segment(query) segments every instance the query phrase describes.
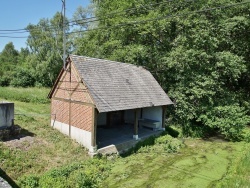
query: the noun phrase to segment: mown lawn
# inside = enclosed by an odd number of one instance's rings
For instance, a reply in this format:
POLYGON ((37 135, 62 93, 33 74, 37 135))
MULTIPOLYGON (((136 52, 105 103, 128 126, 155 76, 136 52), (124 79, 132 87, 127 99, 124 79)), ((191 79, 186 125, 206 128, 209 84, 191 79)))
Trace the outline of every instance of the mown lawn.
POLYGON ((0 168, 22 187, 112 187, 121 187, 125 188, 134 187, 149 187, 147 188, 167 187, 246 187, 250 185, 250 144, 243 142, 229 142, 219 139, 207 140, 187 138, 181 139, 185 145, 175 153, 167 152, 162 145, 150 145, 141 148, 133 154, 121 157, 111 156, 105 157, 98 159, 90 159, 85 150, 72 140, 50 127, 50 105, 46 98, 49 89, 43 88, 42 89, 32 88, 25 89, 21 88, 0 88, 0 100, 7 100, 15 102, 15 123, 23 128, 19 139, 13 139, 9 141, 0 141, 0 168))

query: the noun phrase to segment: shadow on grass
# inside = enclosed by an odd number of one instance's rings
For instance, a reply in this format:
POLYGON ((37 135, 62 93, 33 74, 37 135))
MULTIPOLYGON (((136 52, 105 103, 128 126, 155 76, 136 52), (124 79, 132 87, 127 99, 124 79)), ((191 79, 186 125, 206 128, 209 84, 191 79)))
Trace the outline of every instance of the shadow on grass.
MULTIPOLYGON (((1 177, 6 181, 7 181, 12 188, 19 188, 19 186, 4 172, 6 171, 3 171, 0 167, 0 177, 1 177)), ((1 184, 0 186, 1 188, 1 184)))
POLYGON ((20 139, 28 136, 33 137, 35 136, 35 134, 31 132, 26 129, 22 128, 18 125, 14 125, 12 128, 8 129, 10 131, 6 132, 6 135, 3 135, 2 138, 0 138, 1 141, 5 142, 18 139, 18 140, 20 139))

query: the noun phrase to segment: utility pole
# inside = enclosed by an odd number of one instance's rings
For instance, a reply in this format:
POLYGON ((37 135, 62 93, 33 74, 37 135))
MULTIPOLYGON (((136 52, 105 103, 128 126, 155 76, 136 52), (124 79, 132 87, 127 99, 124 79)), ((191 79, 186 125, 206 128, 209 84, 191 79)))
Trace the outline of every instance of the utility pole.
POLYGON ((66 14, 66 0, 62 0, 63 6, 63 66, 65 71, 66 69, 66 32, 65 34, 66 26, 66 22, 65 18, 66 14))

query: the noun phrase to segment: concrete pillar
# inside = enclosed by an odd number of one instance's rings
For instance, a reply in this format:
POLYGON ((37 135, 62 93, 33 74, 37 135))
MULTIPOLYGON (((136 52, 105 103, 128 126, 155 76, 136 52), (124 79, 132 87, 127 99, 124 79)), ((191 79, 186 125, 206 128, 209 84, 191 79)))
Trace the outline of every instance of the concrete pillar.
POLYGON ((3 127, 9 127, 13 125, 14 121, 14 103, 4 102, 0 102, 0 128, 3 127))

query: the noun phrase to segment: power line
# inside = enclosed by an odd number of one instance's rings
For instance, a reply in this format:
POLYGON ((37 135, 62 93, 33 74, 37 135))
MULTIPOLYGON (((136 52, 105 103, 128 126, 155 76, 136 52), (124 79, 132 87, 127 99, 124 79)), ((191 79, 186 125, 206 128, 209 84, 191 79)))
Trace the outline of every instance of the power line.
POLYGON ((2 35, 1 37, 0 35, 0 38, 17 38, 15 39, 21 38, 19 39, 24 38, 28 38, 28 36, 6 36, 2 35))
POLYGON ((128 22, 121 23, 116 25, 110 26, 101 27, 87 30, 79 31, 74 31, 67 34, 68 35, 76 33, 84 33, 90 31, 96 30, 100 30, 112 28, 121 27, 131 25, 141 24, 153 21, 159 20, 166 19, 174 17, 181 17, 191 15, 197 13, 199 13, 211 11, 219 9, 224 9, 232 7, 241 5, 250 3, 250 1, 245 1, 247 2, 236 3, 228 5, 215 7, 211 8, 204 9, 195 11, 190 11, 186 13, 177 14, 173 15, 169 15, 155 18, 144 20, 128 22))
MULTIPOLYGON (((109 18, 110 16, 119 15, 122 13, 129 11, 136 10, 139 8, 143 8, 151 6, 151 7, 163 4, 163 5, 169 3, 174 2, 174 0, 170 0, 163 2, 159 3, 155 3, 148 5, 142 5, 138 7, 131 8, 120 11, 115 11, 105 15, 105 18, 100 19, 95 16, 87 18, 71 21, 68 22, 69 26, 79 25, 75 22, 86 21, 88 22, 85 23, 88 23, 105 19, 109 18), (70 23, 76 23, 71 25, 70 24, 70 23), (89 19, 91 21, 88 21, 89 19), (93 20, 94 19, 96 20, 93 20)), ((17 31, 30 32, 29 29, 25 28, 21 29, 5 30, 0 30, 0 32, 13 32, 17 31)), ((36 30, 38 30, 43 27, 41 27, 35 25, 35 28, 30 29, 33 31, 36 30)), ((186 0, 186 2, 193 2, 196 0, 186 0)), ((54 29, 57 27, 48 27, 48 29, 54 29)), ((154 8, 151 8, 147 10, 151 10, 154 8)), ((64 1, 62 0, 61 0, 62 2, 64 1)), ((62 11, 61 12, 62 14, 62 11)))
MULTIPOLYGON (((133 25, 145 23, 153 21, 165 19, 173 17, 179 17, 191 15, 196 13, 200 13, 219 9, 223 9, 241 5, 250 3, 250 1, 246 1, 244 2, 236 3, 228 5, 210 8, 194 11, 190 11, 190 12, 172 15, 172 14, 160 17, 144 20, 128 22, 121 23, 116 25, 89 29, 79 31, 75 31, 67 33, 67 35, 73 34, 76 33, 82 33, 95 30, 100 30, 112 28, 128 26, 129 25, 133 25)), ((41 27, 39 26, 34 26, 34 28, 30 29, 22 29, 4 30, 0 30, 0 32, 6 32, 0 34, 8 34, 21 33, 29 32, 33 31, 40 31, 41 27)), ((89 17, 91 18, 87 18, 79 20, 68 22, 69 23, 73 23, 79 21, 87 21, 84 23, 88 23, 101 20, 96 17, 89 17), (96 20, 92 19, 96 18, 96 20)), ((115 15, 124 12, 137 9, 141 7, 137 7, 135 8, 128 9, 121 11, 117 11, 109 14, 104 18, 101 19, 106 19, 108 15, 109 16, 115 15)), ((8 36, 2 35, 1 38, 26 38, 29 36, 8 36)), ((159 3, 151 4, 151 6, 173 2, 175 0, 168 0, 170 1, 159 3)), ((54 27, 47 27, 48 31, 56 28, 54 27)), ((188 0, 190 1, 185 1, 188 2, 193 2, 193 0, 188 0)), ((69 25, 71 26, 76 25, 78 24, 72 24, 74 25, 69 25)), ((140 6, 143 7, 147 7, 145 6, 140 6)))
MULTIPOLYGON (((157 3, 146 5, 142 5, 138 7, 131 8, 120 11, 115 11, 105 15, 104 18, 105 16, 105 18, 94 20, 97 21, 104 19, 109 18, 109 16, 120 15, 120 13, 124 13, 125 11, 125 13, 129 11, 136 10, 140 8, 143 8, 151 6, 152 7, 157 5, 166 4, 173 2, 175 1, 173 0, 168 0, 168 1, 157 3)), ((69 23, 79 22, 81 21, 85 21, 92 20, 89 22, 93 22, 93 19, 98 18, 95 16, 91 17, 77 20, 70 21, 69 23)), ((186 2, 193 2, 196 0, 186 0, 186 2)), ((154 8, 151 8, 147 10, 151 10, 154 8)))

